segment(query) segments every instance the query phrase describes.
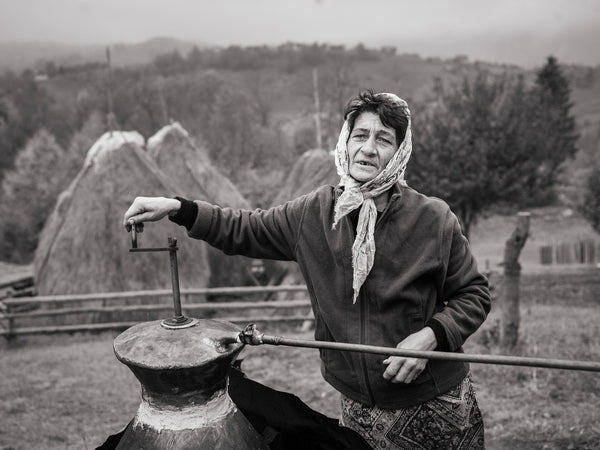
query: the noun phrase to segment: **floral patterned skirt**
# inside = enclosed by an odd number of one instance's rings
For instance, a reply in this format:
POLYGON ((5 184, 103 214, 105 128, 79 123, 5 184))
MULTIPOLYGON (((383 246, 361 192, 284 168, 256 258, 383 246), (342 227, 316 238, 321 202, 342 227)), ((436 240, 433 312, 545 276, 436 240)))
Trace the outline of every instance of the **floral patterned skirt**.
POLYGON ((447 392, 436 398, 416 406, 398 409, 383 409, 365 406, 342 395, 342 424, 358 432, 374 449, 429 450, 484 450, 484 429, 482 416, 477 404, 470 376, 467 376, 462 382, 447 392))

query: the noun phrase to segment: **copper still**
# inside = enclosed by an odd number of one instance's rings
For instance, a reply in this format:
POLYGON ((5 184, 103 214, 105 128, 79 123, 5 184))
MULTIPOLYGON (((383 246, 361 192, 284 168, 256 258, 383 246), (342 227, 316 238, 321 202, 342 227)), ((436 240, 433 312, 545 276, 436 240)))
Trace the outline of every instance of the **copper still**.
POLYGON ((170 251, 174 306, 175 314, 173 318, 137 324, 126 330, 114 340, 114 351, 118 360, 129 367, 141 384, 141 402, 133 421, 129 424, 119 442, 117 449, 235 449, 244 450, 269 448, 262 438, 232 401, 228 393, 228 376, 231 365, 244 346, 236 337, 242 330, 233 324, 221 321, 187 318, 182 315, 179 294, 176 253, 176 239, 169 238, 168 248, 137 248, 137 241, 133 230, 131 251, 170 251))

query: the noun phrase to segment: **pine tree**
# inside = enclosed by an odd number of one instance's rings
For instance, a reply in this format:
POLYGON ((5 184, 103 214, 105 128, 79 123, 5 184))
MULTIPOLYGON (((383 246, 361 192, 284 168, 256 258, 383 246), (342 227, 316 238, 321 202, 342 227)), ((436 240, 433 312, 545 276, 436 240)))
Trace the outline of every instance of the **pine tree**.
POLYGON ((570 99, 570 86, 560 67, 556 58, 550 56, 544 66, 538 71, 535 86, 531 93, 530 115, 529 119, 531 151, 535 153, 534 158, 540 162, 536 172, 536 183, 535 190, 530 193, 532 202, 538 202, 552 199, 555 193, 554 189, 565 159, 574 157, 577 150, 576 144, 578 137, 576 130, 575 118, 571 113, 572 103, 570 99))

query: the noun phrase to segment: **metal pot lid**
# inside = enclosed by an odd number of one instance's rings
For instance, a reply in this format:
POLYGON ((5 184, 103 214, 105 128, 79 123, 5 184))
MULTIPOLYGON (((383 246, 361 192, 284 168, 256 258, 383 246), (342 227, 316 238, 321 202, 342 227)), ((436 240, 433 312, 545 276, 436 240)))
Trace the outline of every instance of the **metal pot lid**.
POLYGON ((243 346, 236 338, 242 329, 232 323, 208 319, 198 319, 194 325, 177 329, 171 329, 163 327, 160 320, 136 324, 117 336, 113 344, 115 355, 120 361, 129 366, 134 366, 160 370, 199 367, 223 359, 232 359, 240 351, 243 346))

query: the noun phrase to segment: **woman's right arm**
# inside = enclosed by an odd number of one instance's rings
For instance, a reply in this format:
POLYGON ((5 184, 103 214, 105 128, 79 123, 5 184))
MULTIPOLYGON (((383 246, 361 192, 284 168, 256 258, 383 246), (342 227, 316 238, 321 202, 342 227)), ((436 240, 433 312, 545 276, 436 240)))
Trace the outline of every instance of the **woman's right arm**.
MULTIPOLYGON (((227 254, 236 254, 256 258, 286 260, 295 260, 295 244, 304 204, 303 197, 283 205, 266 210, 239 210, 221 207, 202 201, 194 201, 197 211, 193 224, 186 223, 190 237, 203 240, 227 254)), ((168 215, 172 218, 180 212, 183 200, 160 197, 137 197, 124 215, 123 224, 128 230, 134 224, 138 224, 148 221, 157 221, 168 215)))
POLYGON ((265 210, 243 210, 224 208, 201 201, 195 202, 198 207, 196 220, 188 233, 191 237, 204 240, 227 254, 237 254, 255 258, 285 260, 295 260, 298 229, 300 225, 305 203, 304 196, 293 201, 265 210))

